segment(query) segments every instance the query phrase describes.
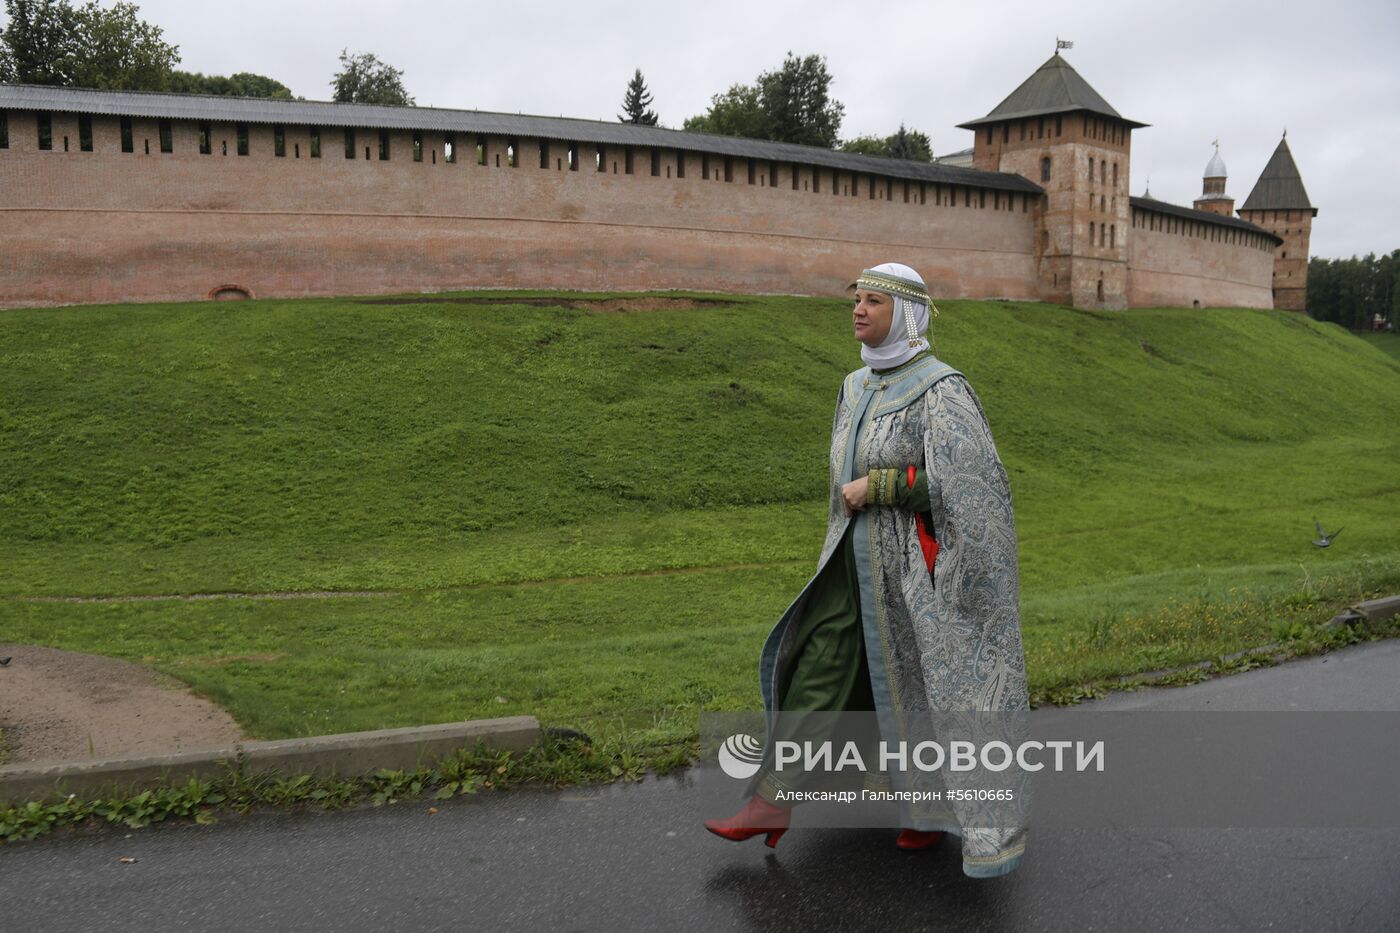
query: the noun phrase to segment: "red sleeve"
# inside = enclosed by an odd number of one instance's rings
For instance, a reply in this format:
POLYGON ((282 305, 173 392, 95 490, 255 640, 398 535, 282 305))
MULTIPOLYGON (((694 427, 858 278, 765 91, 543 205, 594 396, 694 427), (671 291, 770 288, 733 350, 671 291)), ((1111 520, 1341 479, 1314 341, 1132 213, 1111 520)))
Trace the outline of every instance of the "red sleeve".
MULTIPOLYGON (((917 527, 921 549, 929 572, 933 572, 939 545, 929 529, 922 513, 917 513, 916 518, 917 527)), ((909 464, 906 471, 907 487, 911 489, 915 486, 916 466, 909 464)))

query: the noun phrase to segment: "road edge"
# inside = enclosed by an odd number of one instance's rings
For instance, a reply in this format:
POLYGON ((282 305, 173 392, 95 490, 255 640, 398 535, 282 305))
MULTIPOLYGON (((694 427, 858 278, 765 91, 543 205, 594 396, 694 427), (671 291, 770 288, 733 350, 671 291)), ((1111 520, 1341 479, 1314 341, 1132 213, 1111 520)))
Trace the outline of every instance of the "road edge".
POLYGON ((508 717, 270 741, 247 741, 219 747, 185 752, 57 762, 36 762, 0 766, 0 806, 16 806, 27 802, 61 798, 73 794, 80 797, 117 796, 152 785, 183 783, 191 778, 206 779, 226 773, 230 768, 323 776, 353 777, 383 768, 411 770, 429 766, 459 750, 480 745, 495 751, 522 752, 539 743, 542 729, 534 716, 508 717))

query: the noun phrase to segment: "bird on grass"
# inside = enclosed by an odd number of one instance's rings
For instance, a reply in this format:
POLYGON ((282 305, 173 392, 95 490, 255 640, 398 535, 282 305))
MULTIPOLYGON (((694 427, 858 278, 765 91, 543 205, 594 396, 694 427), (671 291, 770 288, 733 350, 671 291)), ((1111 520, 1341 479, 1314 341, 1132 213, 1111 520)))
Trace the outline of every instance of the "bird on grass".
POLYGON ((1317 547, 1322 548, 1329 547, 1336 536, 1340 534, 1343 529, 1341 527, 1334 532, 1328 533, 1318 521, 1314 517, 1314 523, 1319 537, 1311 542, 1317 547))

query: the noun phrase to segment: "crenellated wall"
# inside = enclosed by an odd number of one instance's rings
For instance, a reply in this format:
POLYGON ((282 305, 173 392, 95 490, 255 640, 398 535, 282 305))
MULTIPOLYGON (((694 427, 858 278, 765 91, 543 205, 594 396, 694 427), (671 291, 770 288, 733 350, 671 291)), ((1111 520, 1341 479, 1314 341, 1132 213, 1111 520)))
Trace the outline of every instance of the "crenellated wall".
POLYGON ((1128 250, 1128 303, 1134 307, 1272 307, 1273 241, 1246 230, 1197 221, 1175 215, 1133 207, 1128 250))
POLYGON ((540 139, 518 139, 512 168, 505 138, 483 137, 480 165, 477 139, 456 138, 456 162, 446 162, 442 134, 422 136, 422 161, 414 161, 413 132, 389 132, 389 161, 380 161, 378 130, 357 130, 353 159, 346 158, 343 130, 321 130, 320 157, 312 159, 310 130, 286 126, 283 157, 275 157, 272 126, 248 126, 248 156, 238 156, 235 127, 213 124, 211 154, 200 154, 197 123, 173 121, 171 153, 161 153, 156 120, 132 119, 133 153, 122 153, 117 120, 93 118, 94 152, 77 152, 76 116, 53 114, 54 151, 38 151, 32 113, 9 113, 10 149, 0 151, 0 207, 6 219, 0 240, 8 259, 0 270, 0 303, 11 306, 69 303, 204 299, 216 288, 233 284, 258 297, 509 287, 600 289, 691 289, 839 295, 860 269, 885 260, 903 261, 922 271, 935 295, 1036 298, 1032 230, 1034 194, 973 189, 757 160, 741 159, 659 150, 653 175, 652 150, 632 146, 630 175, 624 147, 604 147, 601 163, 594 145, 570 146, 551 142, 541 169, 540 139))
MULTIPOLYGON (((131 152, 122 151, 121 121, 116 116, 91 116, 92 151, 82 151, 78 114, 54 112, 50 119, 51 150, 42 151, 34 111, 8 110, 0 157, 0 307, 206 299, 227 288, 261 298, 525 287, 610 290, 688 289, 736 292, 839 295, 860 269, 884 261, 902 261, 921 271, 935 297, 1071 300, 1082 306, 1116 306, 1093 293, 1093 283, 1058 281, 1044 259, 1046 196, 1034 190, 1009 190, 992 175, 982 184, 948 184, 796 163, 643 147, 455 133, 449 162, 444 132, 387 131, 388 160, 380 159, 380 130, 360 128, 348 146, 343 128, 284 127, 279 157, 272 124, 246 123, 248 155, 240 155, 237 126, 211 122, 204 154, 198 120, 168 120, 170 152, 161 152, 161 120, 130 117, 131 152)), ((1128 278, 1128 304, 1269 304, 1270 266, 1213 240, 1191 245, 1114 227, 1117 240, 1086 252, 1073 227, 1057 228, 1051 251, 1075 253, 1082 268, 1101 265, 1128 278)), ((1119 219, 1126 210, 1126 165, 1121 180, 1100 178, 1082 213, 1119 219)), ((1076 155, 1063 171, 1084 172, 1076 155)))

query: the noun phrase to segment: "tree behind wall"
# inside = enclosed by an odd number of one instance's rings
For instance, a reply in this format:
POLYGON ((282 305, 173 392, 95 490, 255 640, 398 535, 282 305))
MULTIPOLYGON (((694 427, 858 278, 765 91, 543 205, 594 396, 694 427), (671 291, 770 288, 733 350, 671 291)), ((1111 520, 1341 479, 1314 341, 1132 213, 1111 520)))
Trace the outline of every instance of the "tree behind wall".
POLYGON ((736 84, 722 94, 713 95, 708 113, 687 119, 683 125, 685 130, 764 139, 830 148, 836 144, 845 107, 829 97, 831 79, 823 57, 816 55, 799 58, 789 52, 779 70, 761 73, 754 85, 736 84))
POLYGON ((902 124, 897 132, 887 137, 863 136, 843 141, 840 147, 842 151, 915 161, 930 162, 934 160, 931 141, 927 135, 915 130, 909 130, 902 124))
POLYGON ((269 77, 252 73, 237 73, 230 76, 210 75, 176 70, 171 74, 170 91, 177 93, 205 94, 277 99, 293 99, 294 95, 288 87, 269 77))
POLYGON ((822 56, 812 55, 799 59, 789 52, 779 70, 760 75, 758 82, 760 98, 769 122, 770 138, 778 141, 831 148, 835 146, 844 112, 843 104, 830 100, 829 87, 832 80, 822 56))
POLYGON ((655 126, 659 120, 657 114, 648 108, 652 102, 652 96, 648 91, 640 69, 636 69, 634 76, 629 83, 624 97, 623 106, 624 113, 618 116, 619 122, 643 125, 655 126))
POLYGON ((728 91, 713 96, 710 108, 706 114, 687 119, 682 126, 685 130, 719 135, 763 139, 770 139, 766 117, 761 106, 758 87, 736 83, 728 91))
POLYGON ((76 9, 66 0, 6 0, 7 24, 2 35, 6 54, 0 57, 0 78, 23 83, 119 90, 166 90, 175 64, 179 62, 178 47, 163 42, 161 29, 140 19, 136 4, 122 1, 105 10, 94 0, 76 9))
POLYGON ((381 61, 372 53, 359 53, 351 57, 344 48, 340 55, 342 69, 330 82, 333 89, 333 101, 404 106, 415 106, 415 101, 407 92, 402 82, 403 71, 381 61))
POLYGON ((81 53, 78 12, 67 3, 48 0, 6 0, 7 25, 0 35, 5 47, 5 68, 9 73, 6 79, 21 83, 63 86, 72 86, 72 70, 81 53))

